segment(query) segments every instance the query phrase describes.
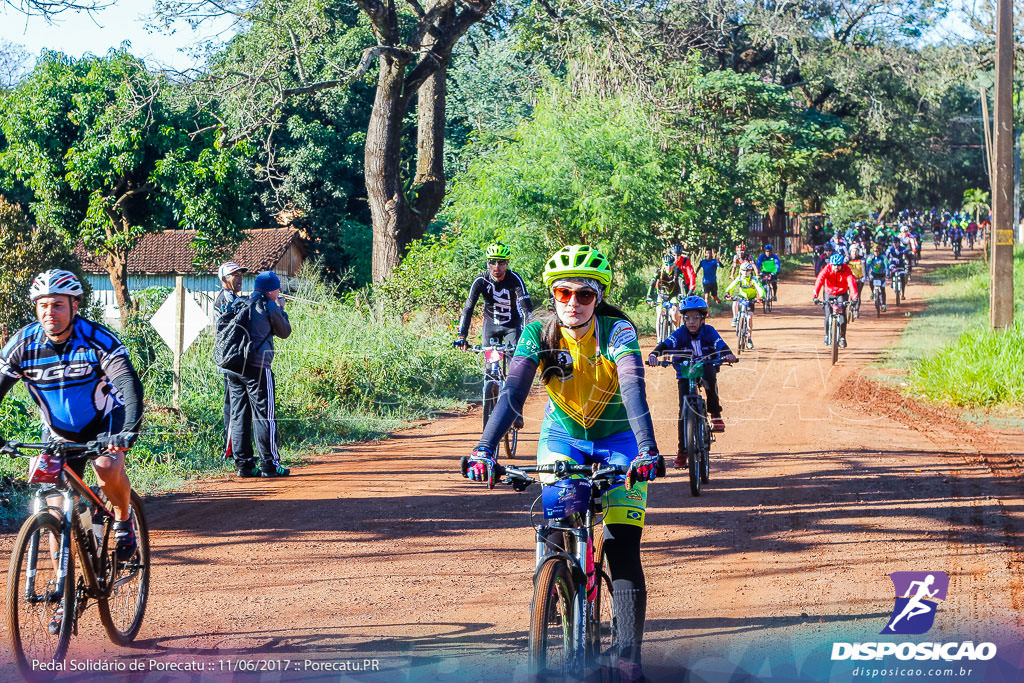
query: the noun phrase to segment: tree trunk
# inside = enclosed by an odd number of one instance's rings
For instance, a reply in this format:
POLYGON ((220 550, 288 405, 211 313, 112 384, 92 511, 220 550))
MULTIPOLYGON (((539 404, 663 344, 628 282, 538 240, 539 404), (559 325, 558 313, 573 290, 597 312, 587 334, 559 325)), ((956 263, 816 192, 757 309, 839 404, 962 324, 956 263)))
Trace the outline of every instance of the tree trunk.
POLYGON ((400 163, 401 141, 401 125, 407 111, 409 98, 405 91, 405 62, 389 55, 381 59, 377 91, 368 127, 365 151, 365 176, 373 229, 373 250, 372 273, 373 281, 378 283, 384 280, 400 261, 411 238, 409 211, 403 192, 400 163))
POLYGON ((128 286, 127 252, 119 251, 106 253, 105 266, 109 276, 120 313, 122 322, 133 312, 133 304, 128 286))
MULTIPOLYGON (((446 190, 446 181, 444 169, 444 149, 446 122, 447 69, 450 62, 450 53, 440 55, 441 63, 438 69, 424 81, 418 90, 418 118, 417 167, 413 185, 416 191, 412 216, 411 237, 417 240, 423 237, 429 224, 440 209, 446 190)), ((434 39, 428 35, 424 42, 424 48, 428 50, 434 49, 434 39)), ((447 17, 442 21, 451 21, 447 17)), ((452 15, 455 10, 448 10, 452 15)))

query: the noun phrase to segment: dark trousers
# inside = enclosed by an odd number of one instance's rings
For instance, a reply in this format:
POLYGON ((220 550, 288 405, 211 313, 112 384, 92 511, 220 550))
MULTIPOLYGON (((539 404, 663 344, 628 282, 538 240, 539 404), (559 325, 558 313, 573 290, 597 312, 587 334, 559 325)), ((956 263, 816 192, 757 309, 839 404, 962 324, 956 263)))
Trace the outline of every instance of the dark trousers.
MULTIPOLYGON (((836 296, 826 294, 825 298, 824 313, 824 327, 826 336, 829 332, 829 320, 831 313, 831 303, 833 300, 840 301, 849 301, 849 293, 845 292, 836 296)), ((847 315, 844 313, 839 330, 839 334, 840 338, 845 338, 847 326, 847 315)))
POLYGON ((508 327, 494 324, 490 319, 485 319, 482 332, 482 345, 490 345, 492 339, 499 345, 504 344, 517 345, 522 329, 518 327, 508 327))
MULTIPOLYGON (((706 403, 708 414, 713 417, 721 417, 722 410, 717 383, 717 367, 709 363, 704 366, 704 373, 701 381, 705 388, 707 398, 706 403)), ((678 446, 677 453, 686 453, 684 426, 686 405, 683 398, 689 393, 689 379, 678 379, 679 403, 679 410, 677 424, 678 446)))
POLYGON ((231 412, 231 403, 230 398, 231 392, 229 376, 225 373, 224 378, 224 397, 223 416, 225 447, 224 458, 232 458, 230 422, 231 412))
POLYGON ((274 376, 270 368, 247 366, 241 375, 234 374, 229 381, 231 409, 230 424, 232 453, 239 468, 252 467, 255 463, 253 448, 253 439, 264 470, 273 470, 279 465, 280 459, 277 447, 277 434, 275 408, 274 376))

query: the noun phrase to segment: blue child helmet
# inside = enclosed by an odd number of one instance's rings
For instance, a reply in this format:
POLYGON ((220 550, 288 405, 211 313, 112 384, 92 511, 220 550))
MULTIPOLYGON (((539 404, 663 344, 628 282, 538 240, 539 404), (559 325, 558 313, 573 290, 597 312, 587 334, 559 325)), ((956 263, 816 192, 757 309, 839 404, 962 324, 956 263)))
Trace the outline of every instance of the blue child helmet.
POLYGON ((844 264, 845 259, 842 253, 837 252, 833 254, 829 257, 829 263, 834 266, 840 266, 844 264))
POLYGON ((687 296, 682 302, 680 308, 681 313, 690 310, 696 310, 701 312, 705 317, 708 313, 708 303, 701 297, 693 295, 694 296, 687 296))

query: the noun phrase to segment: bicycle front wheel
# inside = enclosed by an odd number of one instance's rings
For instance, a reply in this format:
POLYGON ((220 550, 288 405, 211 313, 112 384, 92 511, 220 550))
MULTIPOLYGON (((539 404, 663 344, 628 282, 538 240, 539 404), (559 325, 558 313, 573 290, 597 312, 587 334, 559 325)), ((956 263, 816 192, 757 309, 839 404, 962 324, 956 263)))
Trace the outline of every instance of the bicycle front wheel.
POLYGON ((702 481, 701 481, 703 438, 699 431, 699 418, 693 409, 692 404, 688 404, 686 409, 687 413, 685 418, 686 442, 690 487, 692 496, 699 496, 701 492, 702 481))
POLYGON ((611 579, 605 570, 603 551, 603 533, 595 529, 594 553, 595 569, 595 591, 593 609, 592 622, 588 631, 589 645, 589 656, 592 663, 599 663, 602 656, 613 648, 617 641, 617 626, 614 615, 613 602, 613 591, 611 579))
POLYGON ((832 347, 832 364, 835 365, 838 359, 839 341, 839 335, 840 327, 834 315, 833 316, 830 323, 830 339, 832 347))
POLYGON ((138 546, 136 553, 126 562, 117 562, 112 550, 107 557, 107 579, 111 587, 108 595, 98 601, 99 618, 111 642, 123 646, 134 640, 140 630, 147 603, 150 575, 150 550, 148 534, 148 526, 140 497, 133 490, 131 496, 132 520, 138 546))
POLYGON ((570 571, 564 559, 550 557, 542 566, 536 577, 533 600, 531 606, 531 620, 529 636, 530 666, 539 681, 550 680, 563 680, 572 673, 572 663, 577 659, 572 640, 573 616, 573 605, 575 590, 570 571))
POLYGON ((43 511, 35 514, 24 523, 16 539, 9 569, 6 599, 6 617, 11 649, 20 672, 28 680, 40 680, 52 678, 52 674, 39 669, 38 663, 62 662, 66 655, 72 633, 75 611, 74 554, 69 552, 66 576, 61 580, 59 576, 58 562, 61 544, 61 523, 51 512, 43 511))
POLYGON ((488 420, 496 405, 500 389, 497 382, 492 379, 485 379, 483 390, 482 423, 482 427, 486 428, 488 420))

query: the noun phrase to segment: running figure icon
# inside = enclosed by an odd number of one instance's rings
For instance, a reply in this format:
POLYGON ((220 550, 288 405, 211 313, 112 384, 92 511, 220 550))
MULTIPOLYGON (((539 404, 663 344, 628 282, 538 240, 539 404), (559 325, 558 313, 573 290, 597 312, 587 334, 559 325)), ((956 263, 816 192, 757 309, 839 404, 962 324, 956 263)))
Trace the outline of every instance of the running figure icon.
POLYGON ((938 602, 945 599, 950 579, 944 572, 893 572, 891 576, 896 593, 895 603, 891 619, 881 633, 918 634, 925 633, 932 627, 938 602))

